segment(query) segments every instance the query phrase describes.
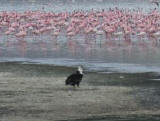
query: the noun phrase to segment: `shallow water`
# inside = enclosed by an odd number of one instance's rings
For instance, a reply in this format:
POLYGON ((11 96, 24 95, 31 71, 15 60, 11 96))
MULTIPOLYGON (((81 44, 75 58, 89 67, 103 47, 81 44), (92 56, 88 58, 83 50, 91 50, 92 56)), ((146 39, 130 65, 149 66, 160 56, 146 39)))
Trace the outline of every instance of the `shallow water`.
MULTIPOLYGON (((63 31, 57 39, 57 44, 55 44, 51 38, 46 35, 26 37, 24 41, 16 40, 16 37, 11 36, 7 36, 1 35, 0 42, 0 61, 26 61, 32 63, 52 64, 59 65, 73 66, 82 65, 86 70, 91 71, 103 72, 105 73, 118 71, 119 72, 128 72, 132 73, 143 72, 160 72, 160 61, 159 63, 160 55, 160 44, 154 44, 148 40, 136 42, 136 40, 132 43, 128 45, 120 39, 107 44, 104 43, 107 41, 105 35, 95 36, 92 34, 87 36, 87 41, 92 40, 92 42, 88 44, 84 43, 85 35, 78 35, 72 38, 68 38, 63 35, 63 31), (37 41, 33 40, 35 37, 37 41)), ((22 12, 28 10, 34 10, 49 11, 60 12, 78 10, 82 9, 83 10, 98 9, 106 9, 118 7, 119 8, 127 8, 134 9, 143 8, 144 12, 148 12, 150 9, 154 9, 156 6, 145 0, 137 0, 133 1, 129 0, 118 0, 113 1, 109 0, 101 0, 104 2, 93 0, 95 1, 81 0, 82 1, 76 0, 48 0, 44 2, 43 0, 31 0, 27 1, 21 0, 3 0, 1 2, 0 11, 15 11, 22 12)))
POLYGON ((0 62, 20 62, 24 64, 41 64, 54 65, 61 66, 72 67, 76 67, 80 65, 83 67, 86 72, 95 72, 107 74, 108 73, 114 73, 118 72, 125 73, 139 73, 152 72, 157 73, 158 76, 160 74, 160 70, 159 63, 126 63, 122 61, 123 62, 108 62, 104 60, 103 61, 98 59, 81 59, 61 58, 60 57, 54 58, 22 58, 16 57, 18 58, 12 57, 1 57, 0 60, 0 62))
POLYGON ((102 2, 99 0, 45 0, 45 2, 42 0, 27 0, 29 1, 21 0, 15 0, 17 1, 9 0, 1 0, 1 5, 0 9, 1 11, 10 10, 20 11, 31 10, 41 10, 59 12, 66 11, 83 10, 88 10, 92 9, 92 8, 96 10, 107 9, 117 7, 125 9, 131 8, 130 9, 144 8, 144 11, 149 11, 150 9, 154 9, 156 6, 148 1, 146 0, 133 0, 135 1, 129 0, 102 0, 102 2), (141 4, 142 3, 144 4, 141 4), (15 7, 16 6, 18 7, 15 7))

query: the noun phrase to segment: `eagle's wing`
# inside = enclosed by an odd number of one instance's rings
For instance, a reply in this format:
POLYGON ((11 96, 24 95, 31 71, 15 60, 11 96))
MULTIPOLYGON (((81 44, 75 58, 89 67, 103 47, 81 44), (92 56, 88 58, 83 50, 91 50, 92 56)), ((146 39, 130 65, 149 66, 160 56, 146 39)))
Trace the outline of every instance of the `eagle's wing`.
POLYGON ((68 77, 67 78, 65 81, 66 85, 71 83, 72 79, 73 78, 75 74, 72 74, 68 77))

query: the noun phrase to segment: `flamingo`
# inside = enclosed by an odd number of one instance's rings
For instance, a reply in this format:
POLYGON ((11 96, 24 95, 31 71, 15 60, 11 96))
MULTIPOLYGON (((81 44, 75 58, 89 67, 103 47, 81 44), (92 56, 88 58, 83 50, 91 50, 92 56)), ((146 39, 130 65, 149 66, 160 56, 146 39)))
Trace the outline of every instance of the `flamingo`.
POLYGON ((26 31, 23 30, 21 31, 15 35, 17 36, 15 37, 23 37, 23 38, 27 35, 26 31))
MULTIPOLYGON (((37 35, 41 37, 42 35, 47 36, 53 35, 56 37, 63 32, 64 32, 66 37, 70 37, 78 35, 79 33, 86 36, 86 40, 89 40, 91 34, 92 35, 97 35, 104 36, 104 32, 106 34, 107 38, 111 41, 116 37, 120 37, 121 35, 125 36, 124 39, 132 39, 131 36, 133 34, 137 37, 141 37, 156 38, 157 41, 160 36, 159 34, 160 26, 160 12, 156 10, 152 10, 151 12, 147 13, 142 12, 141 10, 134 11, 124 10, 126 11, 116 8, 114 8, 114 9, 106 11, 105 10, 97 11, 91 10, 87 12, 81 11, 66 12, 56 13, 52 12, 34 11, 26 11, 21 13, 15 12, 8 12, 6 11, 0 12, 1 19, 0 24, 0 29, 1 33, 8 36, 9 35, 14 35, 18 38, 23 38, 29 35, 31 38, 33 34, 34 35, 38 36, 37 35), (150 35, 148 36, 145 35, 150 35)), ((154 3, 158 5, 156 2, 154 3)))

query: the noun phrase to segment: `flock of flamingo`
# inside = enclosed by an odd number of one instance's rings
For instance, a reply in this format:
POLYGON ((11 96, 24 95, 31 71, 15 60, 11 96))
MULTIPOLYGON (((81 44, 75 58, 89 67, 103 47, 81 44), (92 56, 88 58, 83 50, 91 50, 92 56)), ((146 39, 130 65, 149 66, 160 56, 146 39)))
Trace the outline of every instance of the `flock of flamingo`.
POLYGON ((27 41, 27 37, 33 37, 38 36, 39 40, 42 36, 51 36, 52 40, 55 41, 59 35, 63 33, 64 36, 70 39, 78 35, 83 36, 88 39, 85 40, 86 43, 96 41, 96 39, 92 39, 88 38, 89 35, 94 35, 95 38, 98 36, 105 36, 106 41, 113 41, 117 40, 131 43, 137 41, 146 40, 155 43, 159 42, 160 32, 160 12, 156 9, 151 11, 147 13, 140 10, 130 10, 114 8, 114 9, 95 11, 97 10, 84 11, 80 10, 71 12, 63 12, 59 13, 40 11, 28 11, 22 12, 10 11, 12 12, 6 11, 0 11, 0 26, 1 36, 5 35, 6 37, 11 36, 9 39, 13 39, 13 36, 20 40, 24 40, 27 41))

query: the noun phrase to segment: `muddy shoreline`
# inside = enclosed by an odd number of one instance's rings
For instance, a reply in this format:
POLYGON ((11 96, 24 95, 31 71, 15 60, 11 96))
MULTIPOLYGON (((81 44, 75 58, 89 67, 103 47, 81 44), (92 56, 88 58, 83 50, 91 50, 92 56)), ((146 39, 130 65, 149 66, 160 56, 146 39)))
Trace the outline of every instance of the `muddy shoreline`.
POLYGON ((128 121, 151 121, 149 120, 156 121, 160 120, 160 101, 159 103, 160 96, 159 81, 147 81, 146 79, 156 76, 152 74, 153 73, 134 75, 118 73, 110 75, 105 74, 101 74, 90 72, 86 72, 82 83, 79 88, 74 88, 69 86, 65 87, 64 82, 65 78, 71 73, 75 71, 75 68, 71 68, 49 65, 27 64, 23 64, 15 62, 9 62, 7 63, 0 63, 0 119, 4 121, 58 121, 66 121, 70 120, 77 121, 121 121, 119 120, 128 121), (131 82, 135 79, 136 83, 131 82))

